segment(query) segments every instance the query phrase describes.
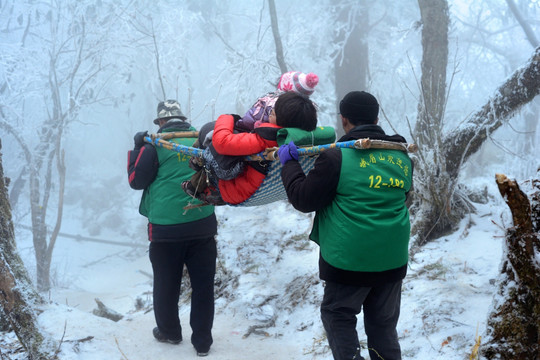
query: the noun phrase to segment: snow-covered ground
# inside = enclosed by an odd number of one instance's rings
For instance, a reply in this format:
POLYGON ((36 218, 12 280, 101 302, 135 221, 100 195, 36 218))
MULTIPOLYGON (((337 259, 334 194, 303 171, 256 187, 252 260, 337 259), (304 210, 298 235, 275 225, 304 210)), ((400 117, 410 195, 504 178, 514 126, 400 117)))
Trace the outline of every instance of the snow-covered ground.
MULTIPOLYGON (((317 269, 318 247, 306 239, 313 216, 297 212, 284 201, 256 208, 220 207, 217 212, 220 223, 218 239, 219 256, 214 342, 208 358, 218 360, 267 359, 332 359, 319 316, 319 303, 322 297, 322 288, 317 269)), ((140 239, 116 237, 114 241, 137 242, 143 246, 136 248, 59 238, 54 254, 53 274, 54 288, 45 296, 49 302, 38 318, 45 333, 60 344, 59 360, 127 359, 131 360, 162 359, 196 359, 196 354, 189 340, 191 333, 189 326, 189 299, 187 295, 182 297, 180 310, 184 339, 180 345, 163 344, 154 340, 151 331, 155 325, 151 304, 151 268, 143 232, 140 239), (118 323, 92 314, 97 307, 95 298, 124 316, 118 323)), ((463 220, 459 230, 430 243, 412 257, 403 289, 401 316, 398 329, 404 359, 427 360, 439 359, 452 360, 468 359, 477 337, 483 337, 491 304, 497 289, 497 279, 502 256, 502 245, 509 212, 502 200, 492 196, 488 204, 477 204, 477 213, 463 220)), ((5 333, 0 335, 1 359, 23 359, 17 352, 14 333, 5 333)), ((34 261, 28 230, 16 229, 19 252, 31 269, 34 261)), ((67 218, 62 232, 78 234, 76 220, 67 218)), ((144 230, 145 220, 134 212, 133 225, 144 230)), ((361 341, 364 345, 363 356, 367 357, 361 314, 358 326, 361 341)))

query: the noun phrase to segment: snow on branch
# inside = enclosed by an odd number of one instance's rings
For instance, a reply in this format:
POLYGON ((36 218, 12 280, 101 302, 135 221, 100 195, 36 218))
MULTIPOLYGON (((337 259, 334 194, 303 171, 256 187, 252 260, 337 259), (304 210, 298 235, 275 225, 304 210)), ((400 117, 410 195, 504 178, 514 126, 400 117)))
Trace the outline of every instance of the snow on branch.
POLYGON ((540 93, 540 47, 538 47, 528 62, 522 67, 518 69, 497 89, 495 93, 481 109, 475 113, 465 125, 445 137, 443 144, 443 150, 446 155, 448 172, 452 175, 458 175, 460 165, 478 150, 491 133, 497 129, 507 120, 540 93))

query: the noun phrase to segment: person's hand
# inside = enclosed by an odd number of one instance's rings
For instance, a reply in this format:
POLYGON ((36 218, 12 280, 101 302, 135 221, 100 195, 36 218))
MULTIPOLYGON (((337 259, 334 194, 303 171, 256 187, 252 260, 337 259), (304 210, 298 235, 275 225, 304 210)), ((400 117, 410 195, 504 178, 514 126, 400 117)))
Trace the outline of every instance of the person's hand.
POLYGON ((148 136, 148 131, 140 131, 142 132, 137 132, 134 137, 134 150, 138 150, 143 147, 145 143, 144 140, 145 137, 148 136))
POLYGON ((279 147, 278 152, 278 156, 281 163, 283 165, 289 161, 292 160, 298 160, 298 153, 297 148, 293 141, 292 140, 289 144, 283 145, 279 147))
POLYGON ((229 114, 233 117, 235 125, 242 117, 240 115, 236 114, 229 114))
POLYGON ((240 115, 236 114, 228 114, 233 117, 234 124, 233 127, 233 131, 234 133, 243 132, 249 132, 249 129, 246 129, 246 127, 241 120, 242 118, 240 115))

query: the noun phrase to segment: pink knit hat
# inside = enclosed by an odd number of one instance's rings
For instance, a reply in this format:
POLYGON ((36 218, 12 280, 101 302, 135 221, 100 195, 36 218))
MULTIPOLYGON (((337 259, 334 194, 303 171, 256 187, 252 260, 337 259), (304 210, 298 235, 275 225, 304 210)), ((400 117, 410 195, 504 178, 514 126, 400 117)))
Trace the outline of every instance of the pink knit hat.
POLYGON ((314 88, 318 83, 319 79, 317 75, 313 73, 304 74, 304 73, 296 71, 291 71, 286 73, 281 76, 277 89, 283 91, 293 91, 305 95, 309 96, 314 92, 314 88))

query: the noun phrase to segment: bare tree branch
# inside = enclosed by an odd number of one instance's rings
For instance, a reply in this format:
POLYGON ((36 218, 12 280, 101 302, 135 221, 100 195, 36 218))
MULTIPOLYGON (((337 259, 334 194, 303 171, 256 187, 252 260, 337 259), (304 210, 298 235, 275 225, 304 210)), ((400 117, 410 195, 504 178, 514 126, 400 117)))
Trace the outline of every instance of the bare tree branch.
POLYGON ((540 46, 540 43, 534 32, 527 21, 523 17, 513 0, 506 0, 507 3, 514 16, 518 22, 521 26, 526 35, 529 42, 535 48, 540 46))
POLYGON ((156 60, 156 64, 157 72, 162 92, 163 98, 163 100, 166 100, 166 94, 163 82, 163 77, 161 73, 160 64, 160 54, 155 31, 154 27, 153 20, 154 19, 150 18, 151 26, 151 34, 153 42, 154 47, 154 51, 156 60))
POLYGON ((237 56, 238 56, 242 59, 244 59, 247 57, 246 56, 239 52, 232 46, 228 43, 228 42, 223 36, 220 31, 218 31, 214 23, 210 21, 214 30, 213 31, 216 36, 220 39, 225 46, 237 56))
POLYGON ((490 133, 494 131, 526 104, 540 93, 540 47, 538 47, 525 66, 518 69, 509 77, 507 81, 498 88, 495 93, 481 109, 472 115, 471 119, 461 128, 446 136, 443 142, 443 148, 447 163, 447 170, 452 178, 458 175, 461 162, 461 149, 467 148, 462 161, 465 161, 479 149, 490 133))
POLYGON ((271 21, 272 29, 273 34, 276 48, 276 59, 280 68, 282 74, 287 72, 287 68, 284 57, 282 44, 278 26, 278 22, 276 10, 275 1, 273 0, 268 0, 271 21))

